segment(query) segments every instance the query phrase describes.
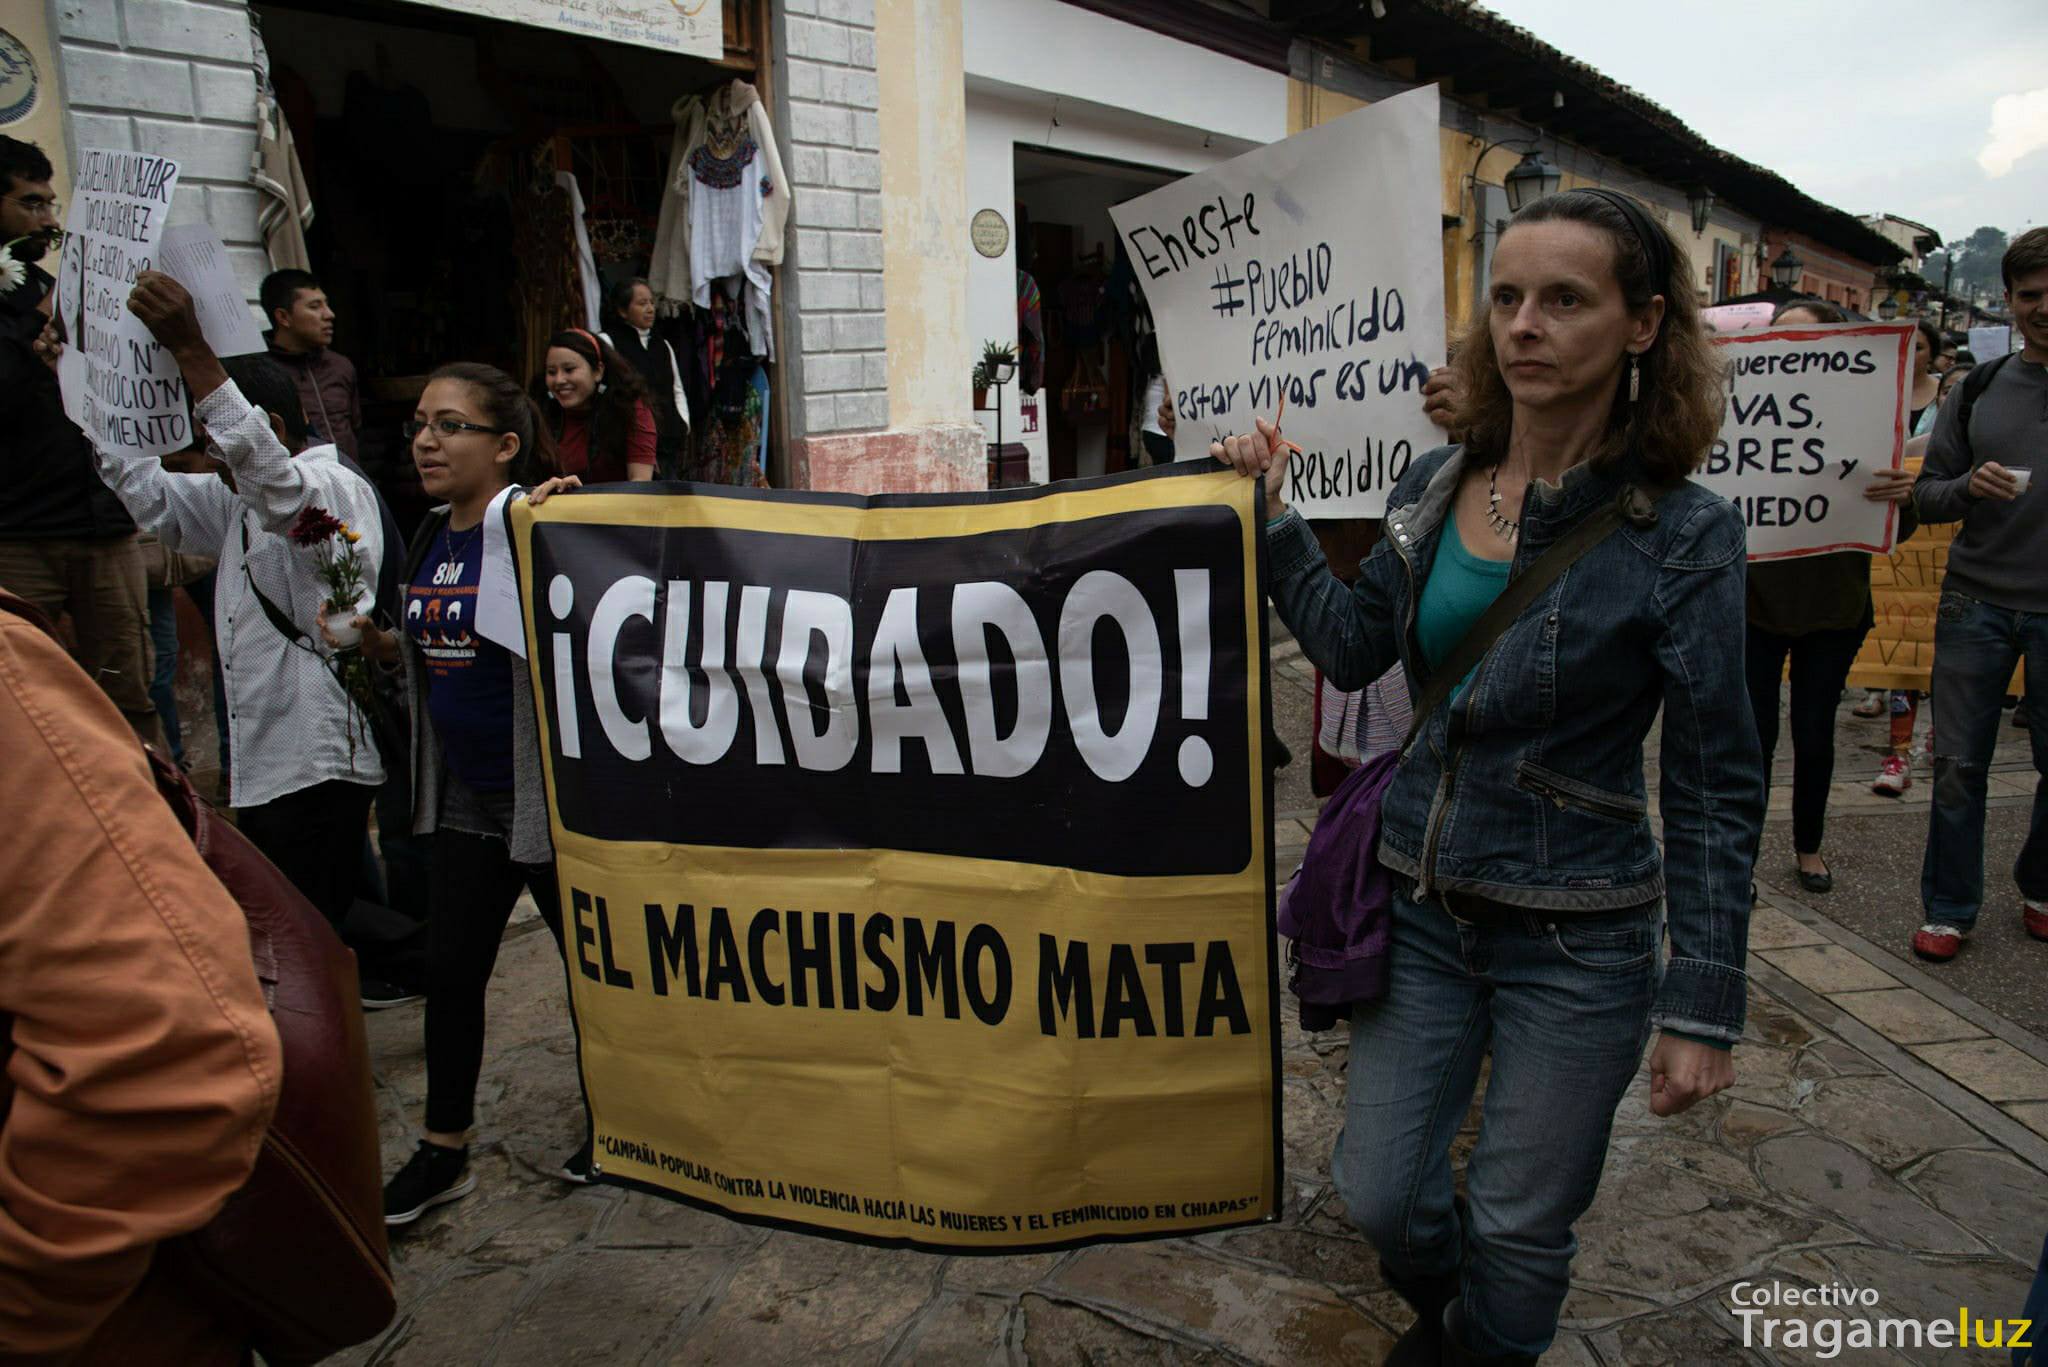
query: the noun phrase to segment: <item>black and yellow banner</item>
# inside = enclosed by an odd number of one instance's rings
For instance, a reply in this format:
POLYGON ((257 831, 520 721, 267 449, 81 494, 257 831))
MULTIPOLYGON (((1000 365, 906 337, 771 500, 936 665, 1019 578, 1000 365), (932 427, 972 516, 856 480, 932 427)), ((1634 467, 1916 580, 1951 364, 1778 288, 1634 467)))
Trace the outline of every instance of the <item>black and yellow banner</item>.
POLYGON ((661 493, 584 492, 509 511, 547 776, 582 1072, 602 1177, 703 1203, 735 1215, 883 1242, 988 1250, 1190 1232, 1275 1217, 1281 1176, 1260 509, 1255 485, 1225 473, 1171 468, 1050 489, 866 498, 669 486, 661 493))

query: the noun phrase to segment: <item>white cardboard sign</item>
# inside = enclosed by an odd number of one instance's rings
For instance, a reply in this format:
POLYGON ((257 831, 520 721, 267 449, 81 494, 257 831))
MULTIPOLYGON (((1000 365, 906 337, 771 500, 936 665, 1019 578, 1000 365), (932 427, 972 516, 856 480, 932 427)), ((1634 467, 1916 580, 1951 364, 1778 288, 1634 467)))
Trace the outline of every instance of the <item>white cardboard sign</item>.
POLYGON ((1204 458, 1213 438, 1251 430, 1254 417, 1273 418, 1284 402, 1283 435, 1303 450, 1293 461, 1287 501, 1311 518, 1379 517, 1391 486, 1413 457, 1447 440, 1423 415, 1420 389, 1445 356, 1438 91, 1432 86, 1409 91, 1179 181, 1110 210, 1152 308, 1176 419, 1176 458, 1204 458))
POLYGON ((74 181, 53 307, 67 343, 57 369, 67 416, 100 447, 152 457, 188 447, 191 431, 183 382, 175 363, 126 306, 136 275, 152 267, 179 176, 179 163, 162 157, 128 151, 87 151, 81 155, 74 181))
POLYGON ((1717 336, 1713 340, 1728 363, 1728 405, 1721 432, 1697 481, 1732 501, 1744 515, 1751 561, 1785 559, 1846 550, 1889 553, 1896 529, 1895 504, 1870 502, 1863 496, 1876 470, 1901 467, 1906 430, 1908 380, 1914 324, 1892 323, 1783 327, 1717 336))

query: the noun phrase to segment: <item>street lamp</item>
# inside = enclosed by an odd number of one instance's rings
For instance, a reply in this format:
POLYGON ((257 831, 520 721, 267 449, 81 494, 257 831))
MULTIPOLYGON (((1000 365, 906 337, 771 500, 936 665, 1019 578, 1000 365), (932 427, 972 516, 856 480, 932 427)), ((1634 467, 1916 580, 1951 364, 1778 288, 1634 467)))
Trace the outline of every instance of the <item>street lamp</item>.
POLYGON ((1889 322, 1896 319, 1900 311, 1900 307, 1896 299, 1890 294, 1886 294, 1877 305, 1876 312, 1880 320, 1889 322))
POLYGON ((1560 170, 1541 155, 1540 151, 1532 148, 1504 178, 1504 186, 1511 213, 1518 213, 1526 204, 1558 192, 1562 178, 1560 170))
POLYGON ((1483 236, 1486 227, 1479 195, 1478 171, 1488 154, 1502 147, 1521 146, 1528 148, 1521 159, 1504 177, 1504 188, 1510 213, 1517 213, 1529 203, 1557 192, 1561 185, 1562 175, 1559 169, 1542 156, 1533 138, 1510 138, 1488 143, 1479 153, 1465 179, 1471 190, 1475 221, 1480 229, 1475 237, 1483 236))
POLYGON ((1794 252, 1789 242, 1769 267, 1773 283, 1780 289, 1795 290, 1802 279, 1806 262, 1794 252))
POLYGON ((1715 202, 1715 195, 1711 188, 1703 184, 1696 184, 1689 193, 1688 198, 1694 235, 1703 233, 1712 212, 1715 202))

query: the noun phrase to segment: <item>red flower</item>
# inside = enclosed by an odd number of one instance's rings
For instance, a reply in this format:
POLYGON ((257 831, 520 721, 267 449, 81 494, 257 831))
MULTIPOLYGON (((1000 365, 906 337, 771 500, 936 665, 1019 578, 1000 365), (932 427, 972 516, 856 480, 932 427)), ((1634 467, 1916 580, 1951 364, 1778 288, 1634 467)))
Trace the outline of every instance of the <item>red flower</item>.
POLYGON ((326 541, 341 529, 342 524, 325 510, 314 506, 308 506, 300 514, 288 533, 290 540, 299 546, 306 547, 314 546, 326 541))

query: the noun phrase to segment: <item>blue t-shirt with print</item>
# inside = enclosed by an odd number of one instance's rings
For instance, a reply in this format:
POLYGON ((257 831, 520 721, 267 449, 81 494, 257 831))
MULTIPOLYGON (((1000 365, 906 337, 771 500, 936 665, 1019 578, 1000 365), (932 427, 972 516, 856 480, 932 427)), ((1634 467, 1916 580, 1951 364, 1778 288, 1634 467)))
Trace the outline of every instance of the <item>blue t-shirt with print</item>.
POLYGON ((405 627, 425 661, 429 717, 442 745, 447 768, 472 790, 482 793, 509 791, 513 786, 512 741, 512 689, 508 651, 475 635, 474 624, 482 559, 482 525, 453 533, 444 523, 405 593, 405 627))

